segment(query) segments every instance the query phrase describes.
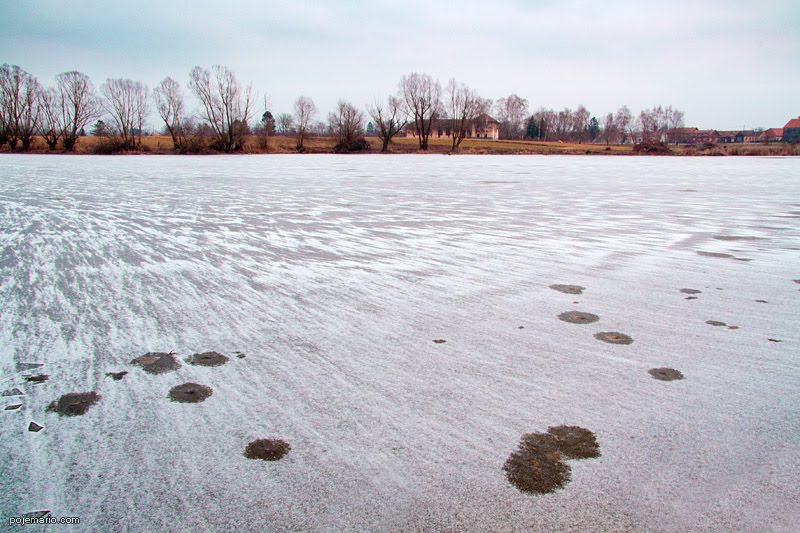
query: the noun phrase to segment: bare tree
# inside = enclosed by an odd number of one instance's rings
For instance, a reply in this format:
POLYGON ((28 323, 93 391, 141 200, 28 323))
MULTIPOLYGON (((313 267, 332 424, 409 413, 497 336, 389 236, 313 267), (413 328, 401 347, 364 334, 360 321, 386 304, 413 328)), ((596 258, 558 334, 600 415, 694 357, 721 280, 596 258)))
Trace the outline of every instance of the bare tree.
POLYGON ((331 130, 337 138, 337 144, 334 151, 353 151, 357 149, 361 149, 364 145, 363 141, 364 125, 364 114, 350 103, 340 100, 337 105, 335 112, 329 114, 328 120, 331 130))
POLYGON ((608 113, 603 120, 603 137, 605 141, 607 146, 610 144, 611 139, 616 133, 616 126, 613 113, 608 113))
POLYGON ((388 151, 388 146, 392 142, 392 138, 400 132, 407 123, 406 119, 402 117, 402 101, 396 97, 392 96, 388 98, 385 106, 376 100, 374 105, 369 108, 368 112, 377 126, 378 134, 382 142, 382 152, 388 151))
POLYGON ((242 149, 244 144, 244 138, 248 131, 247 127, 255 100, 252 86, 242 87, 231 70, 221 65, 214 65, 211 71, 197 66, 191 70, 189 84, 190 88, 201 103, 203 110, 203 119, 216 136, 218 148, 228 152, 242 149))
POLYGON ((55 150, 58 142, 63 133, 64 129, 61 110, 62 110, 61 94, 57 89, 51 88, 42 91, 40 95, 40 103, 41 117, 39 131, 51 151, 55 150))
POLYGON ((317 113, 316 106, 311 98, 305 96, 301 96, 296 99, 294 106, 295 114, 294 116, 296 125, 296 147, 298 151, 304 150, 304 142, 310 131, 313 119, 317 113))
POLYGON ((449 116, 452 123, 451 135, 452 139, 452 150, 456 150, 466 136, 469 130, 479 115, 485 111, 487 105, 481 97, 473 90, 463 83, 459 83, 454 79, 451 78, 446 88, 446 111, 449 116))
POLYGON ((158 87, 154 89, 154 94, 156 102, 156 107, 159 115, 164 122, 167 129, 172 138, 175 149, 180 150, 185 146, 186 133, 183 128, 184 116, 184 98, 183 93, 178 82, 170 77, 166 77, 160 83, 158 87))
POLYGON ((61 121, 63 125, 62 142, 67 150, 74 151, 81 132, 91 121, 99 117, 102 111, 101 103, 88 76, 75 70, 59 74, 56 78, 61 108, 61 121))
POLYGON ((149 88, 139 81, 117 78, 119 79, 109 79, 100 87, 104 98, 104 107, 114 122, 114 133, 118 138, 122 149, 134 149, 141 144, 141 134, 144 120, 148 113, 149 107, 149 88))
POLYGON ((283 135, 287 135, 291 133, 294 127, 294 119, 292 115, 287 113, 282 113, 277 116, 276 121, 276 129, 279 134, 283 135))
POLYGON ((667 138, 668 142, 676 142, 676 134, 675 130, 685 127, 684 118, 684 112, 677 109, 673 109, 671 105, 665 109, 665 117, 667 124, 667 138))
POLYGON ((399 83, 400 96, 403 100, 407 115, 413 118, 420 149, 428 150, 428 140, 433 122, 441 112, 441 85, 427 74, 412 73, 402 77, 399 83))
POLYGON ((21 141, 23 150, 27 151, 31 146, 34 136, 38 133, 40 116, 40 96, 42 89, 37 79, 23 69, 16 65, 5 65, 0 66, 0 100, 7 132, 7 140, 13 151, 21 141))
POLYGON ((528 115, 528 101, 515 94, 512 94, 507 97, 501 98, 496 101, 494 107, 495 113, 501 124, 501 137, 507 139, 520 139, 524 134, 524 126, 525 120, 528 115))
POLYGON ((615 114, 615 122, 622 136, 622 142, 625 143, 625 136, 629 133, 633 139, 632 120, 632 114, 630 110, 627 106, 621 106, 615 114))
POLYGON ((588 130, 591 114, 585 106, 579 105, 578 109, 573 114, 573 132, 574 136, 577 136, 579 144, 582 143, 584 133, 588 130))

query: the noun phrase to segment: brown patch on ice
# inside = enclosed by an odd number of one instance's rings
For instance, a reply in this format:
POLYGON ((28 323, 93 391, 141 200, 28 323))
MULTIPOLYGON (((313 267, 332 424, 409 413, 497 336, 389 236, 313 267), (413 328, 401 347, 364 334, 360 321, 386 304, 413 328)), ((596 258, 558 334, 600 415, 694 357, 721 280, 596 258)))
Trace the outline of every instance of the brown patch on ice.
POLYGON ((582 294, 583 290, 586 288, 581 286, 576 285, 558 284, 552 284, 548 288, 567 294, 577 295, 582 294))
POLYGON ((7 390, 3 392, 1 396, 5 397, 12 396, 23 396, 24 394, 20 389, 16 388, 12 388, 7 390))
POLYGON ((24 363, 18 363, 17 362, 16 367, 18 371, 24 371, 31 370, 42 367, 44 363, 26 363, 22 362, 24 363))
POLYGON ((705 323, 709 325, 716 326, 727 326, 727 324, 723 322, 714 320, 707 320, 705 323))
POLYGON ((127 376, 128 372, 126 371, 122 371, 118 372, 107 372, 105 376, 110 377, 116 381, 119 381, 123 379, 126 374, 127 376))
POLYGON ((52 402, 46 410, 56 412, 61 415, 66 416, 77 416, 85 414, 89 409, 93 405, 101 398, 95 391, 81 393, 69 393, 64 395, 57 401, 52 402))
POLYGON ((628 345, 632 343, 633 339, 629 336, 625 334, 617 332, 598 332, 593 336, 597 339, 607 343, 628 345))
POLYGON ((221 353, 210 351, 209 352, 197 353, 189 357, 186 361, 192 365, 207 366, 211 367, 220 366, 228 362, 229 358, 221 353))
POLYGON ((503 467, 509 482, 523 492, 543 494, 552 492, 564 486, 570 479, 570 467, 562 461, 557 439, 551 434, 531 433, 523 435, 517 450, 510 455, 503 467))
POLYGON ((570 312, 565 312, 558 315, 558 318, 563 321, 570 323, 579 324, 586 324, 595 322, 599 320, 599 316, 591 313, 575 311, 568 311, 570 312))
POLYGON ((275 461, 280 459, 286 455, 291 449, 289 443, 280 439, 258 439, 249 443, 246 448, 244 454, 249 459, 260 459, 268 461, 275 461))
POLYGON ((40 374, 42 375, 28 376, 25 380, 32 383, 42 383, 48 380, 49 379, 49 375, 45 374, 40 374))
POLYGON ((761 237, 749 236, 732 236, 718 235, 713 237, 714 239, 724 241, 750 241, 765 240, 761 237))
POLYGON ((601 456, 595 434, 587 429, 576 426, 569 426, 563 425, 548 428, 548 433, 556 439, 559 451, 568 458, 575 459, 595 458, 601 456))
POLYGON ((174 387, 169 391, 169 396, 172 401, 183 403, 196 403, 204 401, 213 394, 213 390, 207 386, 194 383, 186 383, 174 387))
POLYGON ((4 410, 8 411, 13 410, 17 410, 22 407, 22 404, 14 404, 6 406, 4 410))
POLYGON ((29 423, 28 430, 30 432, 38 432, 45 428, 44 427, 32 421, 29 423))
POLYGON ((796 283, 800 284, 800 279, 797 279, 793 280, 794 283, 796 283))
POLYGON ((740 328, 737 326, 728 326, 729 331, 730 330, 735 330, 740 328))
POLYGON ((700 251, 695 252, 699 255, 706 257, 723 258, 733 258, 734 256, 730 254, 724 253, 712 252, 700 251))
POLYGON ((660 368, 654 368, 649 370, 648 373, 654 378, 658 380, 665 381, 679 380, 684 378, 683 374, 679 371, 671 368, 664 367, 660 368))
POLYGON ((439 344, 445 343, 447 341, 443 339, 434 339, 433 342, 439 344))
POLYGON ((694 295, 695 294, 699 294, 703 291, 700 290, 688 288, 683 288, 679 290, 681 293, 686 294, 694 295))
POLYGON ((180 366, 173 353, 157 352, 149 352, 131 361, 140 366, 147 372, 153 374, 160 374, 175 370, 180 366))

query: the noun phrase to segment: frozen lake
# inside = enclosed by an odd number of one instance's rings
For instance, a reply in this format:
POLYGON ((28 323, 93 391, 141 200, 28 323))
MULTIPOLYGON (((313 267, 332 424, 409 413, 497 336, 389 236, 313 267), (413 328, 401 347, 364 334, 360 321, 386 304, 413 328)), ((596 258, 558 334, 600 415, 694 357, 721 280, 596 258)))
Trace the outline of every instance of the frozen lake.
POLYGON ((0 514, 3 519, 46 508, 56 517, 80 516, 79 530, 194 531, 229 530, 699 530, 788 531, 800 524, 800 333, 800 159, 519 156, 345 156, 122 157, 0 156, 0 397, 0 514), (522 493, 508 481, 502 467, 523 434, 561 424, 582 426, 596 433, 602 457, 571 462, 571 482, 546 496, 522 493), (65 393, 96 391, 101 399, 82 416, 61 416, 46 407, 65 393), (247 459, 243 449, 255 438, 287 440, 292 450, 276 463, 247 459), (172 352, 183 362, 175 372, 150 375, 130 361, 148 352, 172 352), (170 402, 169 389, 186 381, 208 385, 214 394, 201 404, 170 402), (219 367, 191 366, 186 357, 213 349, 231 358, 219 367), (594 324, 571 324, 556 317, 573 309, 600 316, 594 324), (651 378, 649 368, 677 368, 686 379, 666 382, 651 378), (607 344, 593 337, 604 330, 631 335, 631 345, 607 344), (587 288, 580 296, 554 291, 550 284, 574 284, 587 288), (50 378, 37 384, 26 378, 44 374, 50 378), (107 372, 129 372, 117 382, 107 372), (45 429, 27 431, 31 421, 45 429))

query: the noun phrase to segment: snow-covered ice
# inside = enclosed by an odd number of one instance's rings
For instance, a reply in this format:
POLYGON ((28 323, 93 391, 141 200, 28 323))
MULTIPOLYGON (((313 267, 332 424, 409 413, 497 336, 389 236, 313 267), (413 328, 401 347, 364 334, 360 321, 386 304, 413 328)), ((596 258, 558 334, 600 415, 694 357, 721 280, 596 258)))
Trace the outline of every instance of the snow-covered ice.
POLYGON ((354 156, 114 157, 0 156, 0 513, 3 519, 42 509, 83 520, 75 529, 152 531, 273 530, 657 530, 791 530, 800 522, 800 333, 800 159, 495 156, 354 156), (572 480, 560 491, 539 496, 522 493, 508 482, 501 467, 523 434, 565 423, 595 431, 602 457, 571 462, 572 480), (101 396, 84 416, 61 416, 46 407, 66 393, 91 391, 101 396), (246 444, 258 438, 283 438, 292 448, 279 462, 244 458, 246 444), (149 352, 172 352, 183 362, 177 371, 150 375, 130 361, 149 352), (214 393, 200 404, 169 401, 170 388, 188 382, 207 385, 214 393), (218 367, 192 366, 184 359, 207 350, 226 354, 231 360, 218 367), (574 325, 557 317, 572 310, 597 314, 598 322, 574 325), (599 342, 597 332, 620 332, 634 339, 630 346, 599 342), (685 379, 667 382, 652 378, 648 369, 678 369, 685 379), (564 294, 548 287, 553 284, 580 285, 584 294, 564 294), (43 374, 50 380, 30 383, 25 377, 43 374), (119 381, 106 373, 128 371, 119 381), (710 326, 709 319, 739 328, 710 326), (31 420, 45 428, 28 432, 31 420))

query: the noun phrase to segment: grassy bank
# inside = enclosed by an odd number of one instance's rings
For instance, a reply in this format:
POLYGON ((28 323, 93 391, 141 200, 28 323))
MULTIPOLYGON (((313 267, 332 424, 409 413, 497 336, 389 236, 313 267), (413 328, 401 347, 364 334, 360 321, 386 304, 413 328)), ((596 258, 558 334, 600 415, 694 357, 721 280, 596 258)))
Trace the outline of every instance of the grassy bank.
MULTIPOLYGON (((635 155, 632 145, 581 144, 549 141, 464 139, 457 152, 463 154, 533 154, 546 155, 557 154, 580 155, 635 155)), ((672 155, 693 156, 755 156, 800 155, 800 146, 783 143, 768 144, 742 144, 701 146, 669 146, 672 155)), ((419 151, 418 139, 410 137, 395 138, 390 147, 390 153, 451 153, 451 140, 446 137, 430 137, 428 152, 419 151)), ((253 136, 248 139, 243 152, 251 154, 276 153, 297 153, 294 136, 273 136, 269 138, 267 148, 263 148, 263 140, 253 136)), ((142 138, 141 151, 127 153, 162 154, 174 154, 170 136, 154 135, 142 138)), ((80 137, 76 150, 77 154, 108 154, 109 140, 104 137, 80 137)), ((333 138, 315 137, 305 140, 305 153, 331 153, 336 142, 333 138)), ((42 139, 35 139, 30 153, 65 153, 60 150, 50 152, 42 139)), ((371 149, 366 153, 380 153, 381 141, 376 137, 367 137, 371 149)), ((9 152, 8 146, 3 146, 0 152, 9 152)))

